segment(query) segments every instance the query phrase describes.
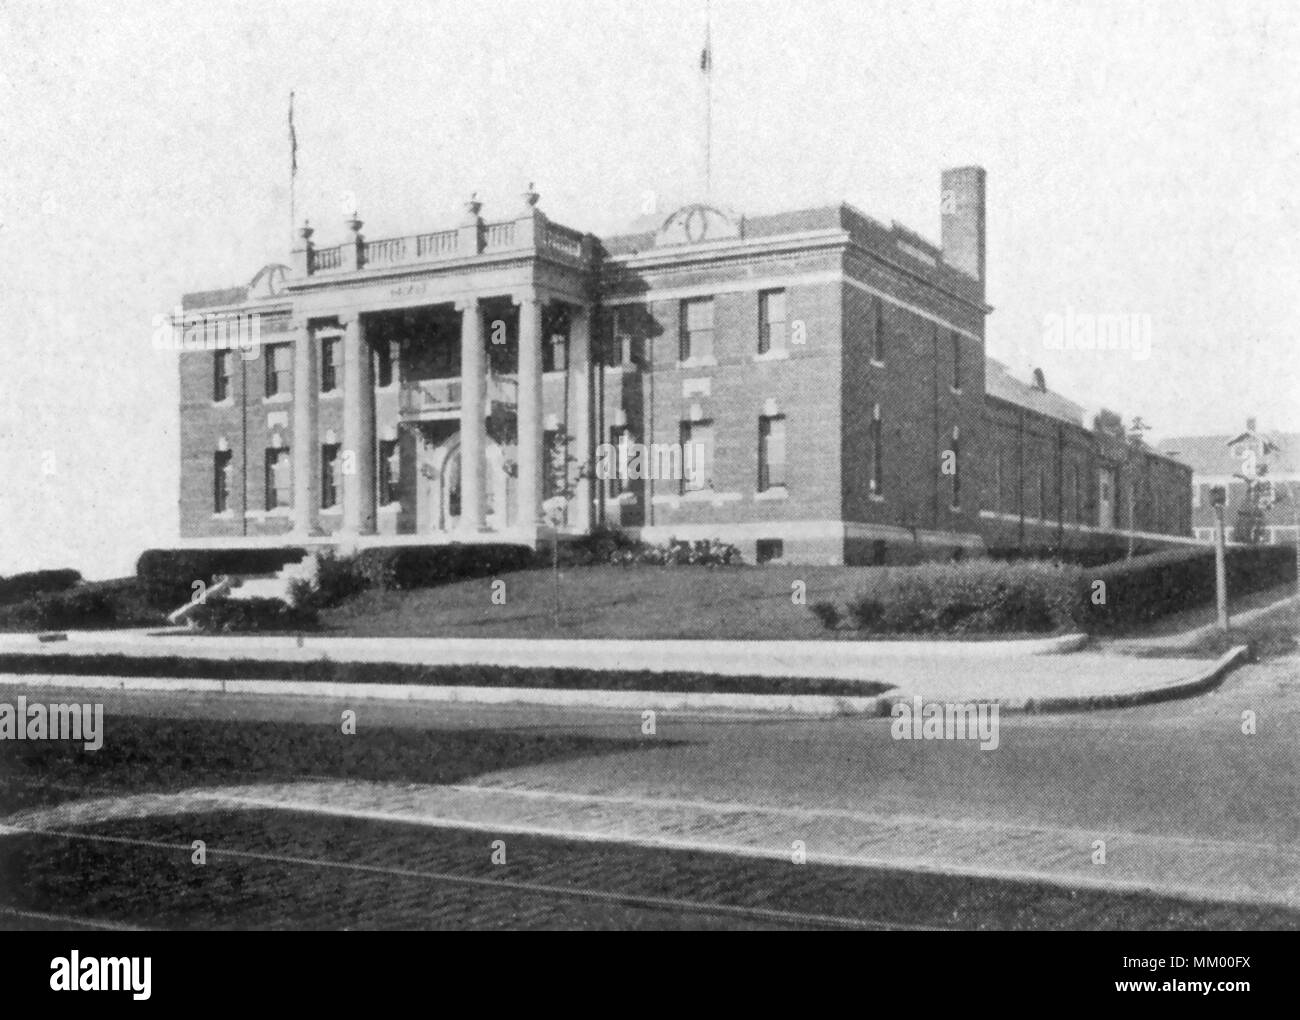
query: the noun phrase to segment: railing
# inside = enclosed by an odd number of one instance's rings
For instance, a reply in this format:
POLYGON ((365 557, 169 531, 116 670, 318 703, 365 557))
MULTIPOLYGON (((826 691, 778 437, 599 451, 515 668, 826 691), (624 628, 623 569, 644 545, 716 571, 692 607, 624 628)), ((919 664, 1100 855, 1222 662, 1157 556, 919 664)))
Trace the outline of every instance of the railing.
POLYGON ((363 246, 363 265, 385 265, 406 262, 407 244, 407 238, 403 237, 366 242, 363 246))
POLYGON ((542 246, 547 249, 577 259, 581 259, 583 246, 581 233, 553 224, 547 224, 542 237, 542 246))
POLYGON ((315 272, 342 268, 342 247, 337 247, 317 249, 311 253, 311 271, 315 272))
MULTIPOLYGON (((454 229, 361 242, 357 268, 379 268, 514 250, 520 243, 521 235, 516 221, 485 224, 482 233, 481 248, 470 240, 468 251, 462 249, 461 240, 462 231, 454 229)), ((538 222, 537 249, 580 262, 584 254, 584 234, 543 220, 538 222)), ((308 271, 312 273, 344 270, 344 245, 311 250, 308 271)))
POLYGON ((416 236, 416 258, 433 258, 449 256, 456 254, 458 247, 458 230, 446 230, 416 236))
MULTIPOLYGON (((402 384, 399 394, 399 411, 405 415, 458 411, 462 405, 462 381, 460 377, 410 381, 402 384)), ((518 385, 515 377, 488 375, 486 388, 488 404, 495 403, 510 405, 518 405, 518 385)))
POLYGON ((515 222, 510 222, 496 224, 487 225, 485 240, 485 250, 491 250, 514 247, 515 241, 515 222))

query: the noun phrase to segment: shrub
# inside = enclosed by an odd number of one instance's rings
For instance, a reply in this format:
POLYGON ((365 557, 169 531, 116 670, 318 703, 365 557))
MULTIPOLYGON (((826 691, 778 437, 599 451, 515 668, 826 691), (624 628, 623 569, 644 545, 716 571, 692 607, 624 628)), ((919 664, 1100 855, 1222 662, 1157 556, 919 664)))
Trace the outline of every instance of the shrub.
POLYGON ((558 557, 560 565, 566 567, 621 563, 625 553, 634 553, 645 545, 622 530, 602 524, 588 534, 560 544, 558 557))
POLYGON ((137 562, 136 574, 143 588, 145 600, 153 607, 166 610, 173 609, 191 599, 195 580, 211 586, 215 578, 224 575, 275 574, 290 562, 299 562, 307 555, 303 547, 276 547, 270 548, 193 550, 187 549, 156 549, 144 551, 137 562))
POLYGON ((67 590, 82 582, 82 576, 78 571, 71 569, 53 569, 16 574, 6 578, 0 578, 0 605, 13 604, 27 600, 36 595, 67 590))
POLYGON ((190 615, 190 619, 197 628, 206 632, 221 633, 284 631, 314 629, 318 624, 315 608, 308 606, 291 606, 276 598, 231 599, 213 598, 197 606, 190 615))
POLYGON ((315 581, 303 584, 291 583, 290 594, 295 605, 307 605, 319 609, 331 608, 365 591, 431 587, 462 579, 487 576, 537 566, 536 558, 532 548, 515 545, 451 545, 441 546, 371 548, 341 557, 328 549, 319 556, 315 581))
POLYGON ((26 602, 6 607, 0 613, 0 629, 20 630, 89 629, 132 626, 155 626, 165 623, 163 615, 145 604, 139 587, 134 579, 87 583, 65 591, 39 595, 26 602))
POLYGON ((809 606, 810 611, 815 615, 823 627, 828 630, 836 629, 841 621, 843 615, 840 609, 834 603, 827 601, 818 601, 809 606))
POLYGON ((934 563, 882 572, 875 587, 850 601, 847 611, 855 629, 878 633, 1038 633, 1062 631, 1072 627, 1077 613, 1075 572, 1070 568, 1048 563, 1003 563, 981 560, 944 564, 934 563))
POLYGON ((639 541, 633 541, 614 550, 610 562, 620 566, 640 565, 677 566, 681 565, 702 566, 734 565, 743 562, 739 549, 733 545, 716 539, 700 540, 693 542, 671 538, 666 543, 655 545, 639 541))

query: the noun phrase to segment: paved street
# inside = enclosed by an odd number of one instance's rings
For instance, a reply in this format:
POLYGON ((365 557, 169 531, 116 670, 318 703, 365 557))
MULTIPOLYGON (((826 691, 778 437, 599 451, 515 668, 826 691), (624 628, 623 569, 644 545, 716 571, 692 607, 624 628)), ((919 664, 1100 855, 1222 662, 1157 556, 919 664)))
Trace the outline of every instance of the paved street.
MULTIPOLYGON (((266 811, 310 817, 323 824, 418 825, 427 833, 460 830, 524 839, 634 841, 664 853, 711 848, 752 855, 738 869, 789 857, 795 839, 802 842, 811 862, 1029 879, 1063 889, 1153 890, 1183 899, 1230 901, 1297 914, 1300 834, 1300 663, 1294 656, 1240 668, 1214 694, 1142 708, 1053 716, 1003 716, 997 750, 981 751, 974 742, 893 740, 888 719, 803 720, 657 715, 654 735, 644 734, 642 714, 367 702, 363 704, 211 695, 93 694, 106 710, 106 752, 113 744, 114 720, 193 717, 195 732, 244 733, 269 721, 287 743, 338 740, 353 755, 418 738, 464 766, 435 776, 400 761, 385 770, 316 766, 320 752, 304 753, 301 764, 269 768, 254 762, 210 777, 183 774, 148 798, 124 796, 122 782, 64 790, 58 799, 9 797, 4 822, 18 829, 95 831, 143 816, 162 820, 193 812, 266 811), (467 750, 505 736, 521 744, 564 741, 564 753, 489 756, 477 764, 467 750), (350 707, 359 712, 356 736, 338 736, 340 712, 350 707), (1106 864, 1093 864, 1094 840, 1106 841, 1106 864), (1257 733, 1242 734, 1244 711, 1255 712, 1257 733)), ((6 783, 33 781, 34 774, 8 770, 6 783)))

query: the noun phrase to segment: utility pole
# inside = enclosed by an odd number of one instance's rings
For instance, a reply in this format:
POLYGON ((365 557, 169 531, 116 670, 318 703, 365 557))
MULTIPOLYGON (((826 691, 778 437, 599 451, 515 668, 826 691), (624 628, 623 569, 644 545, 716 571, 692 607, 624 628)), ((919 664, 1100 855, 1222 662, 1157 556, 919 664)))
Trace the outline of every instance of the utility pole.
POLYGON ((1131 559, 1134 552, 1134 533, 1136 529, 1135 512, 1136 500, 1137 471, 1136 466, 1140 461, 1141 448, 1143 444, 1142 433, 1152 428, 1139 416, 1135 416, 1129 430, 1131 439, 1128 447, 1129 455, 1127 459, 1129 490, 1127 557, 1131 559))
POLYGON ((1225 486, 1213 486, 1209 492, 1216 520, 1215 533, 1215 563, 1217 626, 1220 631, 1225 632, 1229 629, 1229 620, 1227 604, 1225 536, 1225 507, 1227 491, 1225 486))

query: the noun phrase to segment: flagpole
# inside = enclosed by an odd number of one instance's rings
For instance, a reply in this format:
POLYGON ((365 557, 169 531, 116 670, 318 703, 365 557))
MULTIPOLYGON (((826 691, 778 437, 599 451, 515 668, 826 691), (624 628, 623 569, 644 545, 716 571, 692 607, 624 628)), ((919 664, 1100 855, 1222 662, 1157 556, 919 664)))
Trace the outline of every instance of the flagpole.
POLYGON ((295 246, 296 242, 296 177, 297 165, 296 161, 297 145, 296 132, 294 122, 294 91, 291 89, 289 96, 289 106, 288 119, 291 153, 290 204, 291 252, 295 246))
POLYGON ((712 123, 712 65, 711 42, 711 0, 706 0, 706 35, 704 57, 704 67, 706 86, 706 136, 705 155, 706 159, 705 176, 705 195, 706 201, 711 200, 711 145, 712 123))

